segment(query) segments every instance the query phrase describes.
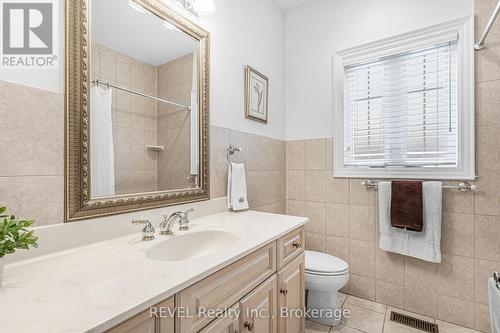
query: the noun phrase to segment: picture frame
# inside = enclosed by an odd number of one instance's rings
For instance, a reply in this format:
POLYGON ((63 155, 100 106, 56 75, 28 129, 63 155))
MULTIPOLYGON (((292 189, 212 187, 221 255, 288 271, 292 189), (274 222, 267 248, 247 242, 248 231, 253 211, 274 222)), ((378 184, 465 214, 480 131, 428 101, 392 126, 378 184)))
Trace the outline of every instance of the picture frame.
POLYGON ((260 122, 266 124, 268 123, 268 107, 269 85, 269 80, 266 76, 249 66, 246 66, 245 73, 245 118, 260 122))

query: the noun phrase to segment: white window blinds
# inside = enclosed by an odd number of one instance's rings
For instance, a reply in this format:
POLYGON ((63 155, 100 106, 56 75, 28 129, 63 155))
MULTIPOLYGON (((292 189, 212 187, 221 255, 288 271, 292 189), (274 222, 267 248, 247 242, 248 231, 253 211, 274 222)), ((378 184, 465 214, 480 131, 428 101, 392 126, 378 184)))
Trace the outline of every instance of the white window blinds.
POLYGON ((458 138, 457 134, 458 106, 457 40, 453 39, 444 43, 386 57, 372 61, 345 66, 344 81, 344 165, 350 167, 386 167, 390 166, 411 167, 457 167, 458 138))

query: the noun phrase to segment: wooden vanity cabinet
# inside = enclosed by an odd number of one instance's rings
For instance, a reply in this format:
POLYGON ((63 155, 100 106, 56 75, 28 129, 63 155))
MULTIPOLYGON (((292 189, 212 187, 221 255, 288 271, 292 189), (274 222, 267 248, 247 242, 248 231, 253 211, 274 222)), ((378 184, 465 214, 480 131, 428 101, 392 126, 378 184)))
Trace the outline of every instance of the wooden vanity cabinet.
POLYGON ((175 333, 174 318, 168 315, 170 312, 165 310, 168 308, 174 310, 174 296, 164 301, 151 308, 144 311, 107 331, 107 333, 175 333), (151 315, 156 313, 157 316, 151 315))
POLYGON ((278 333, 300 333, 305 332, 305 321, 303 317, 305 305, 305 283, 304 279, 305 269, 305 256, 303 252, 300 255, 277 273, 278 285, 278 333), (281 311, 282 309, 286 309, 286 311, 281 311))
POLYGON ((173 297, 157 305, 156 308, 178 307, 176 319, 164 315, 159 318, 152 317, 149 309, 114 327, 107 333, 305 333, 305 322, 303 317, 297 317, 296 313, 303 314, 305 306, 304 274, 305 270, 304 249, 304 227, 300 227, 275 241, 261 247, 243 258, 179 292, 173 297), (225 311, 225 315, 215 318, 201 316, 202 309, 225 311), (281 308, 286 308, 289 314, 294 311, 294 315, 282 316, 281 308), (190 316, 179 316, 179 309, 190 316))
POLYGON ((239 304, 237 304, 230 309, 226 315, 219 318, 215 320, 210 324, 198 333, 240 333, 239 325, 240 326, 239 304))
POLYGON ((276 273, 273 276, 259 286, 239 302, 239 306, 241 310, 240 317, 240 332, 277 333, 276 320, 276 315, 278 310, 277 305, 277 282, 276 273))

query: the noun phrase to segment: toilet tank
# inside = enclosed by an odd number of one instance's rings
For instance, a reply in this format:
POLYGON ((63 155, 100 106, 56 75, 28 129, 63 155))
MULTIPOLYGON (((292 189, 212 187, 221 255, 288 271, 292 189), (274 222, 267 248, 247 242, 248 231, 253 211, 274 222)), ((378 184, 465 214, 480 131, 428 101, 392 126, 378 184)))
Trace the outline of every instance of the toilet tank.
POLYGON ((500 290, 496 283, 496 282, 493 278, 489 278, 489 294, 490 314, 490 318, 492 330, 492 333, 500 333, 500 290))

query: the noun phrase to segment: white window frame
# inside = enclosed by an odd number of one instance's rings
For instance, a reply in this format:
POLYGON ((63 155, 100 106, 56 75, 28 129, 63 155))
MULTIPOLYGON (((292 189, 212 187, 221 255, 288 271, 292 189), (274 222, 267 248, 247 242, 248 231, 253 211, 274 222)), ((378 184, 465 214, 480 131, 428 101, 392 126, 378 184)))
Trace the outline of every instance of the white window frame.
POLYGON ((333 57, 333 101, 334 115, 333 119, 334 157, 334 177, 365 178, 398 178, 421 179, 456 179, 471 180, 475 179, 475 142, 474 119, 475 110, 474 87, 474 18, 470 16, 407 33, 337 52, 333 57), (458 37, 457 45, 458 65, 458 107, 457 128, 458 150, 458 167, 425 167, 425 168, 390 166, 383 168, 351 167, 344 165, 344 67, 352 64, 382 58, 386 56, 397 54, 435 43, 446 41, 453 34, 458 37))

